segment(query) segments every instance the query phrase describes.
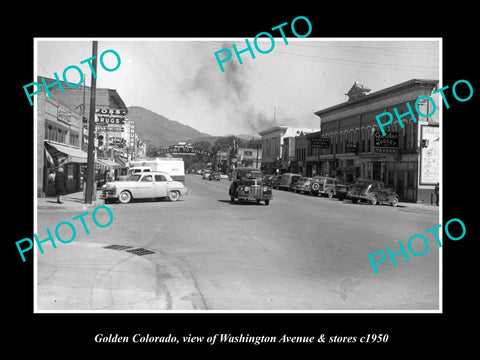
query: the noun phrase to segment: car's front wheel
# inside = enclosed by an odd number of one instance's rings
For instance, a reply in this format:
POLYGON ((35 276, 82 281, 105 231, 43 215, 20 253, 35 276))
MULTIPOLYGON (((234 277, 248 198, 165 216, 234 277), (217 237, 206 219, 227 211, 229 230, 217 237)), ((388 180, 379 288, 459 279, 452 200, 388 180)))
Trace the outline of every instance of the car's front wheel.
POLYGON ((394 197, 391 203, 392 206, 395 207, 398 205, 398 198, 396 197, 394 197))
POLYGON ((265 205, 267 205, 268 206, 270 202, 270 200, 265 200, 265 205))
POLYGON ((171 190, 173 191, 169 191, 168 196, 169 200, 172 201, 177 201, 179 199, 180 195, 178 191, 177 191, 171 190))
POLYGON ((378 203, 378 199, 376 195, 374 195, 371 200, 371 204, 373 205, 377 205, 378 203))
POLYGON ((129 191, 124 191, 120 193, 119 197, 119 201, 124 204, 129 203, 131 201, 132 197, 129 191))

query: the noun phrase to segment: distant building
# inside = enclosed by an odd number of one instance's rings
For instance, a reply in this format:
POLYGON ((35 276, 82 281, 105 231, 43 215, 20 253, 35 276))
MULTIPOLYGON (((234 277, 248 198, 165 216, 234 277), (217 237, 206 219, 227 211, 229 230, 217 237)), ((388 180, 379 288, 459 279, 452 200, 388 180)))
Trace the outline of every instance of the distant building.
POLYGON ((238 148, 236 153, 237 163, 237 167, 241 166, 244 167, 252 167, 260 169, 262 162, 262 149, 250 148, 238 148))
POLYGON ((292 168, 292 172, 298 173, 305 176, 311 176, 311 171, 307 171, 307 156, 309 145, 309 141, 307 137, 307 134, 302 131, 299 135, 295 137, 295 156, 294 165, 292 168))
MULTIPOLYGON (((439 181, 440 164, 439 139, 439 96, 431 93, 438 87, 438 80, 428 80, 413 79, 372 93, 361 84, 355 83, 347 94, 349 101, 314 112, 320 118, 321 132, 310 135, 310 141, 317 145, 309 151, 311 162, 317 157, 318 174, 336 176, 348 183, 358 177, 383 181, 398 193, 401 201, 422 202, 430 203, 435 184, 439 181), (437 111, 427 117, 415 116, 415 120, 408 112, 407 101, 413 108, 416 101, 421 95, 428 95, 434 99, 437 111), (381 144, 380 130, 375 116, 388 111, 394 116, 393 122, 384 128, 393 145, 386 147, 381 144), (403 128, 398 122, 394 113, 394 107, 402 116, 403 128)), ((432 109, 431 102, 425 99, 419 104, 422 114, 430 114, 432 109)))
POLYGON ((315 131, 315 129, 301 128, 297 128, 286 126, 276 126, 271 128, 260 131, 262 146, 262 168, 267 174, 277 173, 285 173, 290 167, 290 162, 294 159, 295 155, 294 139, 302 132, 305 134, 315 131), (288 139, 287 143, 288 147, 284 148, 284 139, 288 139))

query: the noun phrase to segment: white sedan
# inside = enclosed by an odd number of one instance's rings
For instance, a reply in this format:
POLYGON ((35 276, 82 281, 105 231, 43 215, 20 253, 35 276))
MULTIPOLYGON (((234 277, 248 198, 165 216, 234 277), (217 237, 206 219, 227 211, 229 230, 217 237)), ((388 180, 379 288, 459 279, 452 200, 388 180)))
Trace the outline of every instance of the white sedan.
POLYGON ((102 196, 107 203, 118 200, 122 203, 128 203, 133 199, 158 198, 167 198, 171 201, 177 201, 179 197, 187 194, 188 190, 186 186, 181 182, 175 181, 166 172, 144 172, 130 175, 127 181, 108 182, 102 189, 102 196))

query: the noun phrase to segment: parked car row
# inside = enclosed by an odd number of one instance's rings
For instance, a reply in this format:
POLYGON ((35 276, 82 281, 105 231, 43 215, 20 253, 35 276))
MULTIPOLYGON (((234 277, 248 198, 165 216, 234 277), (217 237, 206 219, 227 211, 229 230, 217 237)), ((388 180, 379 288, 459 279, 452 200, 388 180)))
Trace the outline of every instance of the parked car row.
POLYGON ((336 198, 340 200, 350 199, 354 204, 360 201, 368 202, 374 205, 383 203, 387 203, 393 206, 398 206, 398 195, 392 190, 386 187, 384 183, 376 180, 360 179, 355 180, 352 184, 346 184, 335 178, 323 176, 306 177, 299 174, 291 173, 287 173, 280 175, 264 175, 264 182, 274 189, 281 190, 289 190, 293 192, 313 195, 314 196, 325 196, 329 198, 336 198))

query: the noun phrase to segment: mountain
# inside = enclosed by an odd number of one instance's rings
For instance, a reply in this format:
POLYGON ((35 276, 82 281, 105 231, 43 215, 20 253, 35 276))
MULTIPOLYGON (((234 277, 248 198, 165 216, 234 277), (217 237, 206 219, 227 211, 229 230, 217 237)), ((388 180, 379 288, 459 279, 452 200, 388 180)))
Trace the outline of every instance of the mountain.
POLYGON ((178 143, 180 141, 185 141, 198 138, 203 138, 207 139, 212 136, 201 132, 191 127, 169 119, 161 115, 139 106, 128 107, 128 119, 135 121, 135 130, 139 137, 145 140, 147 144, 151 143, 162 146, 166 146, 178 143))

